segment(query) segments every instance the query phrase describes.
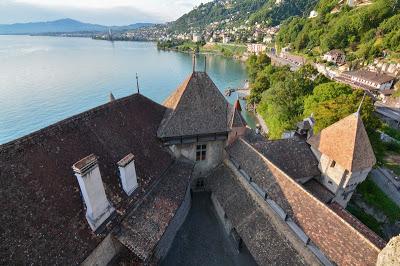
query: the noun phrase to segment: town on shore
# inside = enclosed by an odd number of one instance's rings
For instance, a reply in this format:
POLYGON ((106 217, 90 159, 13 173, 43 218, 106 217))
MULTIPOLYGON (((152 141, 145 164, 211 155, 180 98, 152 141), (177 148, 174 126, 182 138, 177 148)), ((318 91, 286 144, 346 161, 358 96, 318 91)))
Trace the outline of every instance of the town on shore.
POLYGON ((142 26, 134 29, 62 34, 111 41, 156 41, 158 49, 193 53, 193 67, 191 73, 161 105, 141 94, 138 83, 136 93, 117 100, 110 92, 109 102, 21 138, 0 146, 0 176, 6 185, 0 188, 6 199, 0 221, 4 229, 4 240, 0 245, 0 264, 136 265, 174 265, 183 264, 228 265, 358 265, 396 266, 400 264, 400 15, 400 3, 395 0, 298 0, 252 1, 216 0, 200 5, 174 22, 142 26), (245 61, 248 79, 244 88, 229 88, 224 95, 207 73, 207 59, 203 70, 196 69, 196 57, 211 53, 245 61), (259 123, 252 129, 243 117, 244 108, 254 113, 259 123))

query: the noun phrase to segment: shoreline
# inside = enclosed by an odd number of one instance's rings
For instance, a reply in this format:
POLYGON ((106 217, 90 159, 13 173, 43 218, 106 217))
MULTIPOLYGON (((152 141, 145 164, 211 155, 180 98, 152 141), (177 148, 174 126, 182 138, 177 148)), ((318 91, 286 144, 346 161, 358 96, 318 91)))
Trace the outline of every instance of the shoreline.
POLYGON ((157 47, 158 50, 165 51, 170 51, 183 53, 188 54, 205 55, 209 55, 220 56, 225 58, 229 58, 233 59, 242 63, 245 63, 247 60, 247 58, 234 56, 227 56, 219 52, 213 52, 209 51, 205 52, 203 51, 195 52, 186 50, 181 50, 177 48, 159 48, 157 47))

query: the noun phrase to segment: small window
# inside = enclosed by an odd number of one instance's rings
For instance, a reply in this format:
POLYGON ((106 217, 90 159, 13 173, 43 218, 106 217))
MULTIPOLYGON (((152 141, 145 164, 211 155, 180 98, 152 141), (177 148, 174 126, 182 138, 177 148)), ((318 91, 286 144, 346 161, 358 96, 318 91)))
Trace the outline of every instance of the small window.
POLYGON ((196 161, 202 161, 206 160, 206 155, 207 145, 203 144, 204 145, 197 145, 196 150, 196 161))
POLYGON ((198 188, 202 188, 206 185, 205 184, 203 179, 198 179, 196 183, 196 187, 198 188))
POLYGON ((332 181, 328 181, 329 184, 332 185, 333 185, 333 182, 332 181))
POLYGON ((331 163, 330 167, 333 168, 336 166, 336 161, 333 160, 331 163))

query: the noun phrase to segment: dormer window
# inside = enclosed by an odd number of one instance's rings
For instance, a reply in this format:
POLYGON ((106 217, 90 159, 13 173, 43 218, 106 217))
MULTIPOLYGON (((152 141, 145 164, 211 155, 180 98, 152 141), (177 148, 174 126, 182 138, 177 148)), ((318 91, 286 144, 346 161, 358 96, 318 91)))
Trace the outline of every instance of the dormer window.
POLYGON ((333 160, 331 163, 330 167, 333 168, 336 166, 336 161, 333 160))
POLYGON ((197 145, 196 148, 196 161, 202 161, 206 160, 206 155, 207 145, 203 144, 201 145, 197 145))

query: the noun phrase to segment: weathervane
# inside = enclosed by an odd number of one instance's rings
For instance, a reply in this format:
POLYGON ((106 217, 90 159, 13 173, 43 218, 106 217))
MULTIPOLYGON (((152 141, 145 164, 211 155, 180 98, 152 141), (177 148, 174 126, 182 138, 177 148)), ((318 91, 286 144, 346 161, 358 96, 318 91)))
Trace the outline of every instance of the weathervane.
POLYGON ((197 55, 193 54, 193 74, 195 72, 196 68, 196 56, 197 55))
POLYGON ((136 73, 137 88, 137 93, 140 94, 140 90, 139 83, 138 73, 136 73))

